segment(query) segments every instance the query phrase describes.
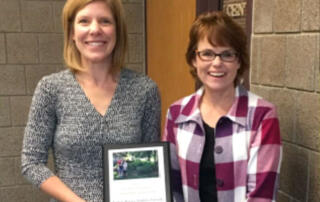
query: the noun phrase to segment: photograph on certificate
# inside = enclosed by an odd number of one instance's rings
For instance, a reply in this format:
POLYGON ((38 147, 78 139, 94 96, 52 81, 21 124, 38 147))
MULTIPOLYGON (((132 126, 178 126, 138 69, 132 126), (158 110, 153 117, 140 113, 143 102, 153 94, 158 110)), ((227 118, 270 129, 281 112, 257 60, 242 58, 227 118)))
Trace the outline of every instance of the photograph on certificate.
POLYGON ((151 150, 134 151, 128 152, 130 151, 122 152, 114 152, 112 157, 113 165, 113 179, 116 180, 135 179, 148 178, 159 177, 158 153, 158 152, 155 148, 151 150))

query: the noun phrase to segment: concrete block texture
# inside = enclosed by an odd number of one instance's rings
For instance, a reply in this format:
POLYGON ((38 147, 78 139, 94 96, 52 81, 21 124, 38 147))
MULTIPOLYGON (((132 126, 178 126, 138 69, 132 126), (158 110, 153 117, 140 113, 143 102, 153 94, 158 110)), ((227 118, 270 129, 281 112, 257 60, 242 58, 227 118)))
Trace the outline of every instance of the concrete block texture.
POLYGON ((312 91, 314 90, 315 76, 315 69, 319 69, 319 50, 318 46, 319 40, 319 36, 314 34, 307 35, 300 35, 288 36, 287 41, 287 51, 286 86, 303 90, 307 90, 312 91))
POLYGON ((284 86, 285 80, 285 65, 286 57, 285 59, 286 53, 286 37, 284 36, 269 36, 263 38, 261 44, 261 67, 259 70, 259 76, 260 84, 272 85, 277 86, 284 86))
POLYGON ((15 156, 17 157, 21 155, 21 151, 23 138, 24 127, 12 127, 8 128, 0 128, 0 157, 11 157, 15 156))
POLYGON ((62 33, 63 30, 61 17, 62 15, 62 10, 65 3, 65 0, 58 2, 53 2, 53 12, 54 28, 54 32, 62 33))
POLYGON ((280 186, 280 190, 291 196, 299 201, 306 201, 307 193, 308 171, 307 167, 309 162, 308 153, 306 149, 299 147, 295 145, 283 143, 283 159, 281 169, 280 186))
POLYGON ((52 73, 56 72, 61 69, 62 64, 60 65, 51 65, 45 64, 47 65, 26 65, 26 71, 25 69, 26 75, 26 87, 27 93, 28 95, 32 95, 36 86, 38 82, 43 76, 48 75, 52 73))
POLYGON ((10 99, 11 114, 12 124, 14 126, 25 126, 27 122, 30 104, 31 104, 32 96, 11 96, 10 99))
POLYGON ((53 8, 52 4, 44 1, 38 0, 40 1, 22 1, 22 11, 21 9, 23 30, 25 32, 53 32, 54 30, 54 25, 55 25, 53 17, 53 8))
POLYGON ((1 0, 0 3, 1 12, 0 13, 0 32, 12 32, 21 31, 20 3, 20 0, 1 0))
POLYGON ((315 69, 315 85, 314 83, 315 87, 315 90, 318 92, 320 92, 320 66, 318 63, 318 65, 315 69))
POLYGON ((310 178, 309 182, 310 182, 308 194, 308 201, 320 201, 320 161, 320 153, 310 152, 311 157, 310 158, 310 178))
POLYGON ((7 51, 8 63, 23 64, 37 63, 39 59, 38 58, 38 41, 37 34, 25 33, 10 33, 12 34, 7 34, 6 37, 7 51))
POLYGON ((5 158, 0 158, 0 171, 1 169, 0 176, 0 186, 7 186, 21 184, 27 184, 26 180, 25 180, 21 174, 21 159, 16 157, 9 157, 5 158))
POLYGON ((296 99, 298 92, 293 90, 284 89, 278 88, 273 88, 261 86, 251 85, 251 91, 255 93, 264 98, 275 105, 277 110, 280 126, 281 136, 282 140, 292 142, 296 139, 295 136, 296 108, 299 107, 296 103, 296 99))
POLYGON ((277 202, 311 202, 320 201, 320 133, 320 66, 320 53, 319 49, 320 45, 319 35, 320 27, 320 0, 273 0, 269 1, 255 0, 253 3, 253 32, 251 44, 251 91, 265 98, 277 106, 277 110, 280 122, 281 135, 284 147, 283 160, 281 170, 280 185, 280 189, 277 202), (268 18, 271 19, 267 22, 263 21, 268 18), (267 9, 269 13, 264 13, 267 9))
POLYGON ((301 23, 301 10, 302 0, 274 0, 274 11, 273 20, 274 24, 273 27, 275 32, 295 32, 300 31, 301 23))
POLYGON ((59 63, 63 63, 63 35, 61 34, 40 34, 39 37, 39 53, 40 63, 55 63, 55 64, 59 63))
POLYGON ((297 135, 296 144, 302 145, 311 149, 318 151, 320 151, 320 137, 319 133, 320 129, 320 95, 315 93, 299 92, 300 93, 296 96, 297 108, 296 134, 297 135))
POLYGON ((253 1, 253 21, 254 33, 268 33, 273 31, 273 1, 258 0, 254 0, 256 1, 253 1))
POLYGON ((6 35, 0 33, 0 64, 4 64, 6 61, 6 53, 5 40, 4 36, 6 35))
POLYGON ((38 189, 30 185, 23 185, 25 186, 19 185, 21 186, 7 187, 0 187, 0 190, 1 202, 27 202, 44 202, 49 201, 49 197, 38 189))
POLYGON ((124 7, 126 18, 128 30, 128 33, 143 33, 144 31, 144 8, 142 4, 140 3, 127 3, 123 5, 125 6, 124 7))
POLYGON ((302 0, 302 30, 305 31, 311 31, 320 30, 320 0, 302 0))
POLYGON ((261 45, 262 37, 256 36, 258 35, 253 35, 251 41, 251 53, 250 60, 251 58, 250 67, 250 83, 253 84, 258 84, 259 82, 259 71, 261 63, 261 45))
POLYGON ((10 126, 11 124, 10 106, 10 102, 9 97, 5 96, 6 97, 0 97, 0 127, 6 126, 10 126))
POLYGON ((287 195, 280 191, 278 191, 277 200, 275 201, 280 202, 291 202, 291 201, 288 195, 287 195))
POLYGON ((141 63, 143 62, 143 58, 145 58, 144 48, 143 47, 144 43, 142 34, 129 34, 129 49, 128 47, 129 53, 128 51, 129 58, 128 63, 141 63))
POLYGON ((18 95, 25 94, 26 91, 25 86, 25 78, 24 67, 20 65, 0 65, 0 95, 18 95))

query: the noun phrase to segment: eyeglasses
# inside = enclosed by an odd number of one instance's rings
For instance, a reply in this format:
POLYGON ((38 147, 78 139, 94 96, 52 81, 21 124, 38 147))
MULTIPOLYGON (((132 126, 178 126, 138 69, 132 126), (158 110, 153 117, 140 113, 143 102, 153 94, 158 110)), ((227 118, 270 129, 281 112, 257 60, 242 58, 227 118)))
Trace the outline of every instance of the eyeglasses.
POLYGON ((195 52, 199 57, 202 61, 213 61, 218 55, 222 61, 227 62, 232 62, 236 60, 238 56, 238 53, 231 51, 223 51, 223 52, 219 54, 215 53, 211 50, 205 50, 201 51, 195 51, 195 52))

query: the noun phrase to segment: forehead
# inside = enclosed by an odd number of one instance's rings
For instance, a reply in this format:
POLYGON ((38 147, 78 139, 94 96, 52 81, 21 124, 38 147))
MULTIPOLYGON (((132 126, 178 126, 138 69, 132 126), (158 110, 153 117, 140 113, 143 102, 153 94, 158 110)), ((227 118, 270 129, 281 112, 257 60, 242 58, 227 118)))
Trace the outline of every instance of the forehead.
POLYGON ((221 45, 218 43, 214 41, 209 41, 207 37, 202 37, 204 38, 199 39, 197 46, 198 49, 203 50, 201 49, 206 49, 221 50, 221 51, 228 50, 232 49, 232 47, 227 45, 221 45))
POLYGON ((76 13, 76 17, 80 16, 95 15, 100 15, 111 16, 112 18, 112 12, 109 6, 106 2, 102 1, 94 1, 89 3, 82 8, 77 11, 76 13))

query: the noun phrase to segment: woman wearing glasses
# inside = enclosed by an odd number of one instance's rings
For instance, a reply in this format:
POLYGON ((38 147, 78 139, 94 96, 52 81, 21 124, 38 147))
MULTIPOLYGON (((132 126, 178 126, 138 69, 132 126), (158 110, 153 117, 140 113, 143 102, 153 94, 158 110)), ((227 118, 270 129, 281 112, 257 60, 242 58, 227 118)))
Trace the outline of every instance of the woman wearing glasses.
POLYGON ((243 72, 249 68, 245 34, 241 27, 234 22, 231 18, 221 12, 214 12, 199 16, 193 24, 190 31, 190 40, 186 55, 187 61, 191 68, 192 75, 202 83, 202 87, 196 92, 173 103, 168 110, 164 133, 162 140, 170 142, 171 152, 171 167, 173 194, 176 201, 197 202, 215 201, 224 202, 262 202, 275 201, 281 160, 282 150, 279 128, 279 123, 274 105, 246 90, 241 84, 243 72))

